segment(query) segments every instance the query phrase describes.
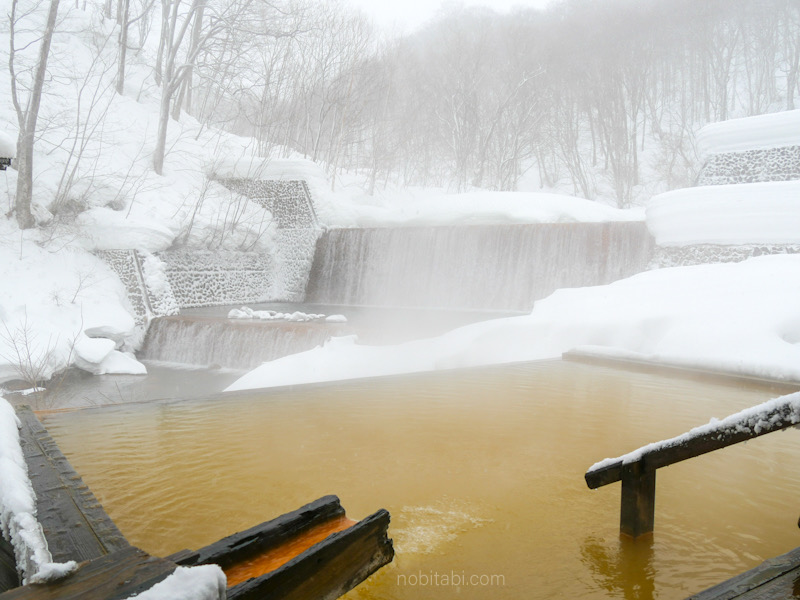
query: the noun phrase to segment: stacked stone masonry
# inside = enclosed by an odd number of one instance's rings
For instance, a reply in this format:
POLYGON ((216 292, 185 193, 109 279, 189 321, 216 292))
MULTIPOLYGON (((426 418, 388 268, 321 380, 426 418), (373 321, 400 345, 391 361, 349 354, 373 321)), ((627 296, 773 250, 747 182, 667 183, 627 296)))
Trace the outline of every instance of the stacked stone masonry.
POLYGON ((183 250, 158 253, 158 257, 163 261, 166 275, 177 303, 180 308, 270 301, 274 298, 275 265, 272 256, 262 253, 230 251, 205 251, 183 250))
POLYGON ((759 149, 710 155, 700 174, 697 184, 699 186, 735 184, 776 181, 788 181, 800 179, 800 146, 786 146, 769 149, 759 149))
POLYGON ((95 252, 118 276, 126 289, 128 298, 132 308, 136 324, 139 328, 145 326, 150 316, 148 301, 142 280, 140 276, 135 258, 135 250, 105 250, 95 252))
POLYGON ((319 229, 278 229, 276 237, 277 252, 276 261, 279 266, 277 270, 275 293, 277 299, 289 302, 302 302, 305 298, 306 286, 314 259, 314 254, 317 240, 321 233, 319 229))
POLYGON ((718 263, 739 262, 752 257, 771 254, 800 254, 800 245, 756 245, 728 246, 708 244, 702 244, 680 247, 656 247, 650 268, 666 268, 678 266, 689 266, 710 263, 718 263))
POLYGON ((132 308, 136 325, 143 331, 151 318, 157 316, 165 316, 177 313, 179 308, 169 284, 158 289, 153 289, 149 283, 154 280, 145 273, 144 264, 151 255, 135 250, 104 250, 96 253, 119 277, 126 289, 128 298, 132 308))
POLYGON ((110 250, 97 253, 115 271, 125 285, 138 327, 144 328, 152 317, 175 314, 179 308, 274 301, 300 302, 304 299, 306 282, 310 271, 317 239, 319 233, 309 191, 305 181, 230 179, 221 182, 228 188, 247 197, 270 211, 277 224, 275 253, 195 250, 170 250, 151 255, 134 250, 110 250), (154 274, 146 272, 144 265, 156 266, 154 274))
POLYGON ((227 188, 242 195, 259 204, 271 212, 278 228, 285 229, 308 229, 316 227, 316 219, 306 182, 301 180, 265 180, 232 178, 219 181, 227 188))

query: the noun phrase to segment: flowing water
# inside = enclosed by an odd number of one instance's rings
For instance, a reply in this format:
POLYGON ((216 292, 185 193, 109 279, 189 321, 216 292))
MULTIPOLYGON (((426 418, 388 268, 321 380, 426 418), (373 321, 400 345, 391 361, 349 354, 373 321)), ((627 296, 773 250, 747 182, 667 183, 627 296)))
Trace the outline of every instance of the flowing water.
POLYGON ((419 227, 327 230, 318 240, 306 294, 306 302, 354 305, 481 309, 530 310, 535 300, 546 297, 558 288, 605 284, 644 271, 652 253, 652 240, 643 222, 613 222, 609 223, 563 223, 442 227, 419 227))
POLYGON ((362 518, 381 507, 390 510, 397 557, 393 562, 349 595, 361 599, 478 598, 680 598, 709 586, 800 544, 796 523, 800 490, 800 431, 778 433, 664 469, 658 472, 655 536, 633 544, 618 537, 619 483, 591 492, 584 483, 583 472, 596 461, 681 432, 780 394, 777 389, 686 380, 559 361, 536 363, 260 391, 188 402, 127 405, 42 416, 52 435, 131 543, 157 555, 199 547, 331 493, 339 495, 351 518, 362 518))

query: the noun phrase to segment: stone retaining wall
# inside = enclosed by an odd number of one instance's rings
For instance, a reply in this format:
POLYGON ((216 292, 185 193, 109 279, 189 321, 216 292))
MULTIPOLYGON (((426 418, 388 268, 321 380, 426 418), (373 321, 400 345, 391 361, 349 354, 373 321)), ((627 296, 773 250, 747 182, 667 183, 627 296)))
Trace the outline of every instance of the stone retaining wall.
POLYGON ((748 150, 747 151, 716 154, 710 155, 700 174, 697 184, 699 186, 732 184, 777 181, 788 181, 800 179, 800 146, 786 146, 777 148, 748 150))
POLYGON ((223 185, 233 191, 241 194, 270 211, 279 229, 308 229, 316 227, 316 219, 309 191, 306 182, 301 180, 265 180, 232 178, 218 181, 223 185))
POLYGON ((656 247, 653 258, 649 268, 665 268, 679 266, 687 266, 711 263, 739 262, 752 257, 771 254, 800 254, 800 245, 761 244, 757 245, 728 246, 708 244, 695 245, 679 247, 656 247))

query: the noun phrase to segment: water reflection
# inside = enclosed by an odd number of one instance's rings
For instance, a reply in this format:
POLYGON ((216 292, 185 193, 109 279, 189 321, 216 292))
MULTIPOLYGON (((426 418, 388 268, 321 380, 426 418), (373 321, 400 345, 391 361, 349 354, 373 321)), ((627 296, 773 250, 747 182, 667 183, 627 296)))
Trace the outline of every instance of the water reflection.
POLYGON ((612 597, 628 600, 653 600, 655 595, 654 539, 653 533, 634 539, 622 535, 611 548, 605 540, 591 536, 587 537, 581 548, 582 561, 592 575, 598 587, 607 590, 612 597))

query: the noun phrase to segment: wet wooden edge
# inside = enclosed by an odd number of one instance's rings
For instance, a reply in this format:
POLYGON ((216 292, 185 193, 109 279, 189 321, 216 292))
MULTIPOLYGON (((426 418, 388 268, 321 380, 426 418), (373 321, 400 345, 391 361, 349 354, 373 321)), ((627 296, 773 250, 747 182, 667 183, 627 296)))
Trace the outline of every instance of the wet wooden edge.
POLYGON ((699 380, 725 384, 748 384, 768 388, 776 393, 785 394, 800 391, 800 381, 770 379, 715 370, 691 367, 628 357, 616 357, 593 353, 589 351, 571 350, 562 354, 561 359, 565 361, 667 376, 675 376, 691 380, 699 380))
POLYGON ((731 600, 735 598, 790 598, 794 595, 774 595, 784 593, 789 579, 792 586, 796 578, 800 577, 800 546, 785 554, 764 561, 761 565, 694 595, 690 596, 687 600, 731 600))
POLYGON ((54 562, 63 562, 73 560, 80 562, 93 559, 115 551, 128 548, 129 544, 88 487, 63 454, 29 406, 18 406, 16 412, 21 422, 20 441, 32 486, 36 496, 37 516, 42 528, 54 562))

